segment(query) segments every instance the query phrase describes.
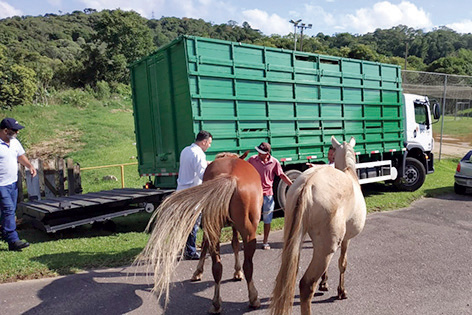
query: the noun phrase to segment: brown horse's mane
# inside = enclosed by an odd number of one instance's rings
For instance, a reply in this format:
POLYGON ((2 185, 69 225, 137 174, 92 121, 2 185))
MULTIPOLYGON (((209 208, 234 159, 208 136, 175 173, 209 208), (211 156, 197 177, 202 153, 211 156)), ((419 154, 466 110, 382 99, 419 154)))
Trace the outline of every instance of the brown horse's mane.
POLYGON ((238 154, 230 152, 221 152, 216 155, 215 158, 216 159, 227 157, 231 157, 235 158, 244 159, 246 158, 249 152, 250 151, 247 151, 240 156, 238 154))

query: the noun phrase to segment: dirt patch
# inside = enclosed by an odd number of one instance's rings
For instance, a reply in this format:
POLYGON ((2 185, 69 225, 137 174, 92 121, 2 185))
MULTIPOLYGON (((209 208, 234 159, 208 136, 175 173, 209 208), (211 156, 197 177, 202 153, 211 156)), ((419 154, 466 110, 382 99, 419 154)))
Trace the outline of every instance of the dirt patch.
POLYGON ((458 157, 463 157, 466 153, 472 149, 472 135, 468 135, 459 137, 454 137, 446 135, 443 135, 442 140, 442 146, 441 141, 440 135, 434 135, 434 140, 435 142, 433 152, 435 155, 435 159, 439 158, 439 152, 441 149, 441 158, 458 157))
POLYGON ((110 113, 124 112, 126 113, 133 112, 133 110, 131 109, 114 109, 110 110, 110 113))
POLYGON ((55 137, 41 142, 33 145, 28 149, 28 157, 33 158, 48 159, 53 158, 57 156, 64 157, 67 153, 77 151, 83 148, 85 144, 80 141, 81 133, 77 130, 55 130, 55 137))

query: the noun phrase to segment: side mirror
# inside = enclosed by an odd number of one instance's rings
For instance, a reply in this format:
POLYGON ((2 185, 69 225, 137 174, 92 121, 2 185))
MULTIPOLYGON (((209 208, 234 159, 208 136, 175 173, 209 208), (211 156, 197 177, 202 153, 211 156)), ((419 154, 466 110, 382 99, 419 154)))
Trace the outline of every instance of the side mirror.
POLYGON ((435 120, 439 120, 440 116, 441 118, 441 113, 439 104, 438 103, 434 103, 433 105, 433 109, 432 110, 433 116, 435 120))

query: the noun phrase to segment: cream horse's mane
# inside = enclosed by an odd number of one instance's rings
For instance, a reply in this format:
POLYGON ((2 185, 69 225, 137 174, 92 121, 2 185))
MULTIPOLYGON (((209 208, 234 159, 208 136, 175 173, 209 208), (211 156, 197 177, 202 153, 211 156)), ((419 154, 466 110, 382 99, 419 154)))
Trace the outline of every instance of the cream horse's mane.
POLYGON ((331 137, 332 144, 335 149, 335 167, 341 170, 345 170, 348 169, 355 173, 356 169, 356 156, 353 148, 356 144, 355 140, 352 136, 349 142, 344 141, 341 145, 334 136, 331 137))

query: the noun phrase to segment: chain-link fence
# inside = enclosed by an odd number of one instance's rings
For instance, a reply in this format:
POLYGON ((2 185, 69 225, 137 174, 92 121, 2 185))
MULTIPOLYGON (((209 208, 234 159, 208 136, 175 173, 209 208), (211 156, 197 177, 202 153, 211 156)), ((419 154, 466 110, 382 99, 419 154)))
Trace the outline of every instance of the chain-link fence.
POLYGON ((442 154, 450 156, 460 156, 472 148, 472 128, 467 128, 467 126, 472 126, 472 76, 451 75, 447 74, 412 71, 407 70, 402 72, 402 80, 403 92, 428 96, 431 102, 435 101, 441 105, 442 118, 440 124, 433 127, 434 136, 437 142, 436 148, 440 160, 442 154))

